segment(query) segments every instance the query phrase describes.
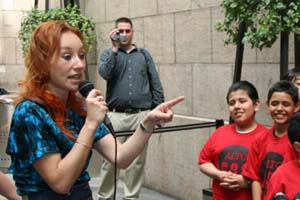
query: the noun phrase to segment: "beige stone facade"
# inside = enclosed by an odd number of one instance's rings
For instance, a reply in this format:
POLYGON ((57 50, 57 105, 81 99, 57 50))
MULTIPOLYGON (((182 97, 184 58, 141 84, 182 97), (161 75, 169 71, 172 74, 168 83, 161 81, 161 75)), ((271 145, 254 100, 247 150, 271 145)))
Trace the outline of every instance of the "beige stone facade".
MULTIPOLYGON (((89 77, 101 89, 105 92, 105 81, 100 78, 97 71, 98 54, 111 45, 108 35, 114 24, 114 20, 123 15, 132 18, 135 32, 134 41, 138 46, 147 48, 151 53, 157 65, 167 100, 182 94, 186 97, 185 102, 174 108, 175 113, 179 115, 173 124, 188 124, 206 120, 221 119, 228 120, 228 115, 225 97, 228 88, 232 82, 235 56, 235 45, 224 46, 225 35, 216 31, 215 23, 223 17, 218 0, 85 0, 81 0, 82 11, 96 22, 97 44, 94 51, 89 54, 89 77)), ((200 173, 197 164, 198 154, 207 138, 213 132, 215 128, 206 128, 153 135, 150 142, 147 161, 145 185, 154 189, 173 196, 177 199, 202 199, 202 188, 209 187, 210 181, 207 177, 200 173)), ((17 37, 21 19, 25 11, 30 9, 33 5, 34 0, 0 0, 0 87, 10 90, 17 90, 17 82, 24 74, 23 60, 19 42, 17 37)), ((262 104, 262 109, 257 115, 258 121, 269 126, 271 121, 265 106, 266 97, 268 88, 279 79, 279 41, 272 48, 261 51, 246 46, 243 65, 242 78, 251 81, 258 89, 262 104)), ((90 169, 93 175, 98 175, 100 168, 100 159, 96 157, 90 169)), ((293 45, 290 45, 290 61, 293 62, 293 45)), ((51 0, 51 6, 59 6, 59 1, 51 0)), ((38 6, 44 8, 43 2, 38 6)))

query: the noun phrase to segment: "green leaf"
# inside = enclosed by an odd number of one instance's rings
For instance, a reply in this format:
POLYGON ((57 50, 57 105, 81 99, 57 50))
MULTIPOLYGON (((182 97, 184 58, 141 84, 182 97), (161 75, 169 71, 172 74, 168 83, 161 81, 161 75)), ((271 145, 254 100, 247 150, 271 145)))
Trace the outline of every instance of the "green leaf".
POLYGON ((252 47, 262 48, 265 47, 271 47, 276 41, 280 32, 282 31, 293 32, 299 32, 300 28, 300 1, 298 0, 250 0, 222 0, 221 6, 225 15, 223 21, 219 22, 216 27, 218 31, 225 32, 227 36, 225 45, 236 40, 239 24, 243 22, 246 22, 248 28, 243 39, 243 43, 250 43, 252 47))
POLYGON ((39 10, 34 8, 27 12, 21 22, 21 27, 18 36, 21 42, 23 55, 25 55, 29 46, 30 41, 32 32, 36 29, 37 26, 43 22, 53 20, 63 21, 72 26, 79 28, 84 36, 88 52, 92 47, 96 40, 96 34, 94 30, 95 24, 92 20, 82 15, 77 5, 73 6, 73 7, 69 5, 65 8, 53 8, 48 10, 47 12, 43 10, 39 10), (83 23, 85 25, 83 28, 83 23))

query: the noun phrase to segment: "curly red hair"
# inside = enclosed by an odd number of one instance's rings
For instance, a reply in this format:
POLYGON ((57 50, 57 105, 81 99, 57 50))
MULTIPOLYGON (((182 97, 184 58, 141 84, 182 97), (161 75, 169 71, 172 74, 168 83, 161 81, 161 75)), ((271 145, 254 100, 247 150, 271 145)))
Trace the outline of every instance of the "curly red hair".
POLYGON ((84 38, 80 31, 76 28, 70 26, 62 22, 56 21, 49 21, 41 24, 33 33, 28 51, 25 58, 26 74, 24 79, 19 84, 23 89, 20 94, 21 99, 33 99, 45 105, 51 117, 58 125, 67 137, 74 139, 73 133, 65 128, 65 123, 68 119, 67 114, 67 110, 72 110, 85 117, 86 113, 83 109, 83 101, 76 96, 74 92, 70 92, 66 104, 59 98, 52 93, 48 88, 48 84, 50 80, 50 71, 52 60, 58 58, 60 51, 60 38, 63 33, 69 31, 77 35, 84 44, 84 38))

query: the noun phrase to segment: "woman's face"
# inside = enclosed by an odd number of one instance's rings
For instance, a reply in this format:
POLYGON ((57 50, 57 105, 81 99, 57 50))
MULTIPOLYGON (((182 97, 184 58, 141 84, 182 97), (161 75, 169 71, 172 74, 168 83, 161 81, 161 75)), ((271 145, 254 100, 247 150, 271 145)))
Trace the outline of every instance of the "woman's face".
POLYGON ((61 34, 60 45, 61 45, 57 59, 52 59, 54 60, 51 66, 50 72, 50 76, 49 89, 56 95, 64 100, 68 97, 68 93, 71 91, 76 91, 83 76, 85 69, 86 58, 86 54, 83 43, 77 35, 72 32, 68 31, 61 34))

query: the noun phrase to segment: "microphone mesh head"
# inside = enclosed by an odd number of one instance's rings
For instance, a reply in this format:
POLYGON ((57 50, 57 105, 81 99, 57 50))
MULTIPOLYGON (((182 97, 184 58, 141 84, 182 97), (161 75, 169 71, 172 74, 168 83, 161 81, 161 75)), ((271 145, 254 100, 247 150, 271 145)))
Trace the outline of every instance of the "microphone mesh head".
POLYGON ((94 85, 88 80, 83 80, 85 81, 81 81, 79 85, 79 91, 82 96, 87 97, 89 93, 93 88, 94 90, 94 85))

